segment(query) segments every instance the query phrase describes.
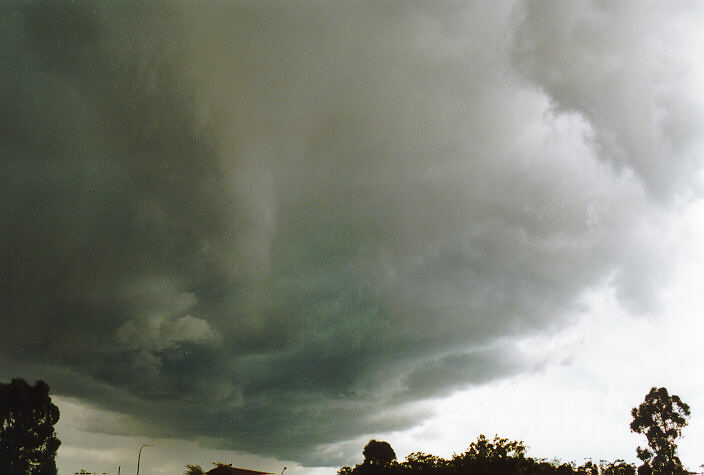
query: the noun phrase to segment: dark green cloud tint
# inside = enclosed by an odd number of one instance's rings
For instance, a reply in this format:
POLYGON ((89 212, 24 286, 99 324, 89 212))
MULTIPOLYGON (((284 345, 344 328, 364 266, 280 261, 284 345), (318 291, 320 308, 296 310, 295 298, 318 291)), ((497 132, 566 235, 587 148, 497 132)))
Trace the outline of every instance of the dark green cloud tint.
MULTIPOLYGON (((3 373, 47 380, 58 394, 77 397, 100 407, 133 415, 143 433, 181 438, 213 437, 227 448, 318 464, 339 464, 318 452, 320 445, 412 426, 428 415, 404 411, 404 404, 536 368, 543 363, 519 352, 514 341, 565 325, 581 293, 609 278, 631 301, 644 302, 657 282, 641 278, 662 261, 653 244, 638 237, 658 219, 649 209, 651 175, 616 174, 595 151, 591 129, 603 125, 595 114, 579 114, 579 103, 552 110, 532 61, 552 61, 524 46, 532 34, 530 19, 506 4, 478 5, 464 11, 451 4, 431 8, 405 3, 232 2, 214 3, 94 2, 5 4, 1 13, 0 144, 0 211, 5 230, 0 235, 3 373), (507 40, 520 27, 516 45, 507 40)), ((675 178, 662 176, 657 191, 668 190, 675 178)))

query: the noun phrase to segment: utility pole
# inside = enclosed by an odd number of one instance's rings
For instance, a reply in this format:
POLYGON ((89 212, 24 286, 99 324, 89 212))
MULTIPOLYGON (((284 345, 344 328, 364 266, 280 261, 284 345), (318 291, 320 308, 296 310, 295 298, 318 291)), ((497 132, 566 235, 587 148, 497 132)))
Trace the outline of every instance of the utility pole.
POLYGON ((143 444, 140 448, 138 456, 138 458, 137 470, 136 474, 139 475, 140 466, 141 454, 143 448, 149 446, 153 446, 150 444, 143 444))

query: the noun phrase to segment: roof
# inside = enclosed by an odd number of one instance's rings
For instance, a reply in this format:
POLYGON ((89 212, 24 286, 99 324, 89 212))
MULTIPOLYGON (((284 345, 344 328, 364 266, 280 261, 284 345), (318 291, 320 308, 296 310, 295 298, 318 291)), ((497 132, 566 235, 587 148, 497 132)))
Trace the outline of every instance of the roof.
POLYGON ((265 472, 253 470, 221 465, 206 472, 206 475, 272 475, 272 472, 265 472))

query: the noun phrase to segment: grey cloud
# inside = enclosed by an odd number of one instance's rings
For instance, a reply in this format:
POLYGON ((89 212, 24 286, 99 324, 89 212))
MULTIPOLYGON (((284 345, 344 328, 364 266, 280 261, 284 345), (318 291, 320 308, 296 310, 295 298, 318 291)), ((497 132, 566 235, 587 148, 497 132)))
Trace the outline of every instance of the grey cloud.
POLYGON ((508 375, 532 371, 540 367, 542 362, 529 360, 512 345, 499 345, 484 349, 478 349, 469 353, 455 353, 443 356, 435 360, 427 362, 411 371, 404 379, 403 390, 405 396, 417 399, 427 396, 435 396, 444 392, 449 393, 469 383, 477 385, 494 380, 497 374, 508 375))
MULTIPOLYGON (((651 305, 645 298, 658 283, 641 277, 665 260, 656 235, 662 220, 649 192, 662 167, 653 156, 630 160, 637 174, 617 173, 606 163, 614 154, 594 145, 612 125, 608 116, 583 110, 602 62, 606 68, 610 57, 593 52, 591 72, 572 92, 542 80, 540 65, 558 67, 546 44, 537 32, 533 10, 508 3, 426 6, 422 4, 231 2, 214 4, 186 3, 21 4, 5 7, 2 28, 15 38, 1 54, 8 75, 2 79, 2 218, 10 232, 0 235, 3 315, 3 368, 46 380, 61 394, 133 416, 133 430, 156 436, 216 440, 225 448, 294 459, 310 464, 336 464, 326 446, 365 435, 410 427, 429 415, 409 407, 412 402, 538 367, 511 345, 519 338, 566 325, 581 293, 611 277, 624 299, 651 305)), ((651 138, 674 153, 671 160, 687 169, 687 158, 663 134, 651 138)), ((641 114, 640 105, 621 101, 618 114, 641 114)), ((616 127, 614 136, 624 151, 635 145, 616 127)), ((626 88, 634 79, 629 72, 610 71, 626 88)), ((623 11, 601 13, 610 22, 623 11)), ((583 45, 564 43, 578 54, 583 45)), ((670 123, 681 121, 673 107, 670 123)))
POLYGON ((649 1, 646 7, 640 2, 598 2, 570 3, 529 1, 520 3, 516 15, 521 20, 514 37, 513 59, 521 72, 549 95, 557 109, 576 112, 584 116, 594 128, 594 138, 601 150, 599 156, 619 169, 628 169, 641 177, 649 190, 661 199, 669 199, 675 191, 688 186, 690 175, 700 167, 696 155, 701 146, 702 129, 701 100, 695 72, 696 60, 690 53, 699 41, 687 24, 699 7, 695 2, 676 2, 668 6, 649 1))

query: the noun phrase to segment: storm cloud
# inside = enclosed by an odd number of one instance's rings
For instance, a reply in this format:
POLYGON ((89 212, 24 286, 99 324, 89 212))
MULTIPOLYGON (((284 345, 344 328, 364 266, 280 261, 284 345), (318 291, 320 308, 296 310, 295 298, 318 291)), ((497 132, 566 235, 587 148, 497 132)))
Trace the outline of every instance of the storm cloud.
POLYGON ((657 287, 668 275, 664 209, 697 190, 693 175, 701 165, 702 99, 679 26, 687 12, 647 10, 634 3, 488 2, 464 5, 453 2, 222 2, 23 3, 3 6, 0 93, 0 209, 5 230, 0 236, 2 364, 7 374, 46 379, 54 391, 132 417, 129 424, 93 426, 94 430, 216 441, 221 447, 315 464, 348 463, 331 457, 322 447, 368 434, 412 427, 426 416, 407 405, 464 387, 538 369, 546 362, 522 353, 516 341, 569 325, 586 291, 611 284, 624 305, 644 313, 657 304, 657 287))

